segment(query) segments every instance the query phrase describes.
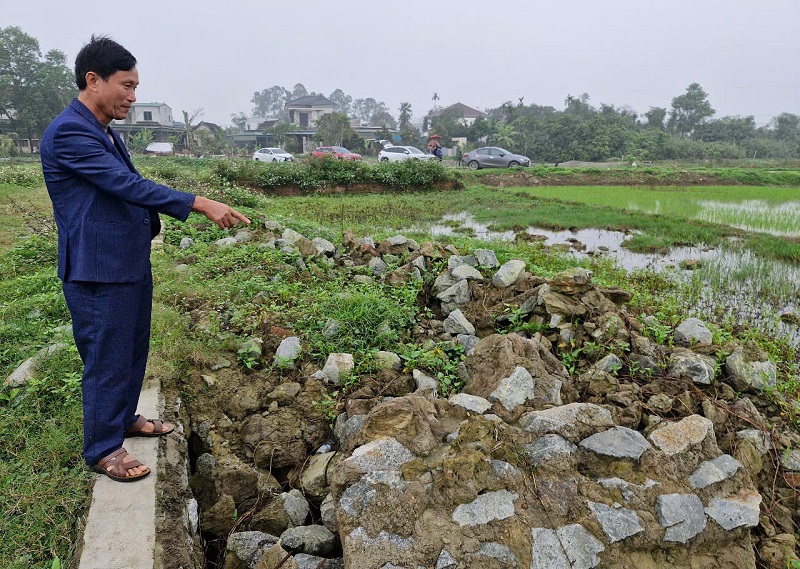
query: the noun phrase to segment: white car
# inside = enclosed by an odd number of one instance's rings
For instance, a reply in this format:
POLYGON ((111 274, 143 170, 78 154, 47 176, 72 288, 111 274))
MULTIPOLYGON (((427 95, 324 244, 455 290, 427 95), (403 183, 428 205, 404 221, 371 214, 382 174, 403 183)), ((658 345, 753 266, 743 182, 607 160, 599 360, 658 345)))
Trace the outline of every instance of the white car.
POLYGON ((379 162, 390 162, 408 160, 421 160, 425 161, 430 160, 436 160, 436 156, 422 152, 420 149, 412 146, 393 146, 389 147, 386 147, 378 153, 379 162))
POLYGON ((279 148, 261 148, 254 153, 253 158, 255 161, 268 162, 277 162, 294 161, 294 156, 291 154, 279 148))

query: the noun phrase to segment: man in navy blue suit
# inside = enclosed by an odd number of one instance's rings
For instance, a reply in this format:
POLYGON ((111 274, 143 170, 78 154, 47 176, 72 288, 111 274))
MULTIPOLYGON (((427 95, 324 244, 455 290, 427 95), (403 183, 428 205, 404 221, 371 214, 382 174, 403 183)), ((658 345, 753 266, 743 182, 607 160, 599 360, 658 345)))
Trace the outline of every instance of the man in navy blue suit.
POLYGON ((152 295, 152 280, 150 264, 150 242, 160 231, 159 212, 184 221, 192 210, 201 213, 222 228, 230 228, 240 222, 251 223, 245 216, 223 203, 173 189, 142 177, 133 165, 123 142, 109 126, 113 119, 124 119, 136 100, 135 91, 139 83, 135 57, 121 45, 106 37, 93 36, 76 57, 75 70, 79 96, 53 121, 44 134, 40 146, 43 174, 53 206, 58 230, 58 273, 72 318, 75 341, 84 365, 82 385, 84 420, 84 459, 93 469, 119 481, 134 481, 148 475, 151 470, 128 454, 122 446, 125 436, 164 436, 173 430, 173 426, 135 414, 144 376, 149 347, 152 295))

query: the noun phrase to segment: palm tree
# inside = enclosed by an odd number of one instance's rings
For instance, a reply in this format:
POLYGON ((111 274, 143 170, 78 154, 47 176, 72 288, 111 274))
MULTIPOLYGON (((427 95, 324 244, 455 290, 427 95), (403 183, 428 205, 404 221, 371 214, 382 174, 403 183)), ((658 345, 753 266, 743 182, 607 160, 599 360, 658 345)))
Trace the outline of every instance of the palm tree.
POLYGON ((513 125, 501 123, 496 125, 495 130, 491 138, 495 145, 505 147, 513 146, 515 143, 515 139, 518 134, 513 125))
POLYGON ((412 113, 411 104, 407 102, 401 102, 399 110, 400 111, 399 118, 399 129, 402 130, 408 127, 412 113))

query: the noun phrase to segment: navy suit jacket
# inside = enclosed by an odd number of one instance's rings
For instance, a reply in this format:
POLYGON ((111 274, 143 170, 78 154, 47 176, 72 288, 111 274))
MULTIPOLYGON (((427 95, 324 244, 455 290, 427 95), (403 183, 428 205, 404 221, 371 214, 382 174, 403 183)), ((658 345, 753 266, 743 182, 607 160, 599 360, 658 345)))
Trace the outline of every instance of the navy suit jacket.
POLYGON ((58 275, 62 280, 115 283, 139 281, 150 271, 150 240, 160 232, 159 212, 185 221, 191 211, 196 195, 175 190, 142 177, 135 168, 122 141, 110 128, 106 130, 86 106, 74 98, 69 106, 48 126, 41 140, 40 149, 44 178, 53 205, 58 232, 58 275))

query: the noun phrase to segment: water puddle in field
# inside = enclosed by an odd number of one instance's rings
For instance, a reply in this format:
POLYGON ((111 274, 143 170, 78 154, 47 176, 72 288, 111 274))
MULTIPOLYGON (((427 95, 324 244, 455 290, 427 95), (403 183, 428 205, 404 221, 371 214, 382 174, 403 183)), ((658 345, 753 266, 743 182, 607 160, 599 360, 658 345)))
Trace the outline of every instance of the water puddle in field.
POLYGON ((454 236, 459 235, 467 237, 472 237, 487 241, 501 241, 510 242, 515 240, 516 234, 514 230, 502 231, 493 231, 489 229, 489 224, 484 224, 476 221, 472 215, 466 212, 445 215, 440 222, 425 229, 421 229, 416 227, 411 229, 411 231, 424 231, 434 237, 445 236, 454 236))
POLYGON ((772 335, 787 337, 793 345, 800 346, 800 328, 797 322, 785 322, 781 318, 792 320, 800 317, 800 294, 796 283, 800 282, 800 267, 777 261, 761 259, 735 243, 725 249, 702 247, 676 247, 664 254, 637 253, 626 249, 622 244, 632 235, 621 232, 596 229, 553 231, 529 226, 524 232, 490 230, 490 224, 478 223, 471 214, 464 212, 445 216, 440 222, 426 229, 412 228, 411 231, 424 231, 434 237, 461 235, 487 241, 511 242, 521 238, 533 242, 539 241, 544 245, 579 257, 609 257, 627 271, 640 270, 669 271, 687 283, 694 283, 699 290, 696 305, 691 307, 694 315, 718 321, 729 320, 745 323, 772 335), (695 270, 687 270, 686 266, 696 266, 695 270))
POLYGON ((633 252, 622 246, 624 242, 630 235, 615 231, 592 229, 553 231, 536 228, 527 228, 527 235, 542 237, 545 245, 555 247, 568 245, 571 252, 578 256, 612 256, 619 266, 629 271, 637 269, 649 269, 657 271, 667 268, 681 267, 681 263, 698 261, 702 262, 715 257, 719 252, 715 249, 704 247, 676 247, 663 254, 653 254, 633 252))
MULTIPOLYGON (((526 231, 531 241, 540 241, 548 247, 562 248, 578 256, 611 256, 625 270, 644 269, 660 270, 667 267, 678 267, 682 262, 707 260, 717 255, 717 250, 701 247, 677 247, 664 254, 637 253, 624 248, 621 244, 631 236, 622 232, 594 229, 551 231, 530 226, 526 231)), ((462 235, 488 241, 499 241, 510 242, 518 239, 518 233, 512 230, 496 231, 490 229, 490 224, 479 223, 469 212, 445 215, 440 222, 431 226, 427 231, 434 237, 462 235)))

